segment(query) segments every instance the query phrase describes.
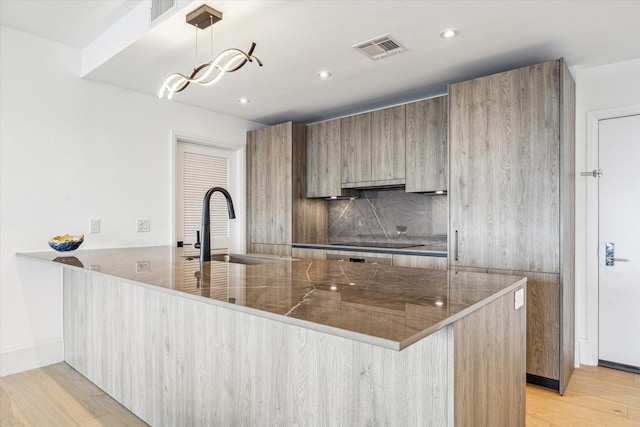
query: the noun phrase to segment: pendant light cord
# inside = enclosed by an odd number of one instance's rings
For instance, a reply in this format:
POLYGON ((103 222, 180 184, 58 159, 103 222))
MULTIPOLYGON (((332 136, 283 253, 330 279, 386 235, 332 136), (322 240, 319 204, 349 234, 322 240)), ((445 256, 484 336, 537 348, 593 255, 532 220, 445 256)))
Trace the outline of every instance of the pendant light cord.
POLYGON ((194 66, 194 70, 198 65, 197 59, 198 57, 198 28, 196 25, 195 30, 195 49, 194 66))

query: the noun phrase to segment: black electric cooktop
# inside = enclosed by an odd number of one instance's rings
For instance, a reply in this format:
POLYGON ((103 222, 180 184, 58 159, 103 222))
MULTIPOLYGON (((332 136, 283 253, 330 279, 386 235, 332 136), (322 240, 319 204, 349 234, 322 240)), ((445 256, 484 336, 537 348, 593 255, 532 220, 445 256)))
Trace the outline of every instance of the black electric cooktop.
POLYGON ((347 246, 368 247, 377 248, 398 249, 425 246, 421 244, 409 243, 391 243, 383 242, 379 243, 365 242, 366 243, 358 242, 349 242, 345 243, 333 243, 330 245, 343 246, 347 246))

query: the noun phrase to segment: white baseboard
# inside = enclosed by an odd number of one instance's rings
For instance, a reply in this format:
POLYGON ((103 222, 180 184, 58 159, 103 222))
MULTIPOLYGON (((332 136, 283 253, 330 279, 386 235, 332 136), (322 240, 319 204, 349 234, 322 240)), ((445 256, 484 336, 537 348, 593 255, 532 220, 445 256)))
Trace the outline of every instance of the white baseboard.
POLYGON ((33 369, 64 361, 64 342, 61 337, 60 339, 37 344, 32 346, 28 346, 4 350, 0 354, 0 377, 33 369))

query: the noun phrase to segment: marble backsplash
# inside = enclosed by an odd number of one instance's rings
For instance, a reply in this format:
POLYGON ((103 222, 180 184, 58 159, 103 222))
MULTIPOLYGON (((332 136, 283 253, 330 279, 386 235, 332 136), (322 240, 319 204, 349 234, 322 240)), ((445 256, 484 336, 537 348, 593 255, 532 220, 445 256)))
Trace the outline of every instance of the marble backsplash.
POLYGON ((410 243, 446 246, 448 206, 446 195, 429 195, 414 193, 407 193, 402 189, 383 189, 379 190, 361 190, 358 198, 353 200, 333 200, 328 202, 329 218, 328 238, 330 243, 346 243, 350 242, 373 243, 410 243))

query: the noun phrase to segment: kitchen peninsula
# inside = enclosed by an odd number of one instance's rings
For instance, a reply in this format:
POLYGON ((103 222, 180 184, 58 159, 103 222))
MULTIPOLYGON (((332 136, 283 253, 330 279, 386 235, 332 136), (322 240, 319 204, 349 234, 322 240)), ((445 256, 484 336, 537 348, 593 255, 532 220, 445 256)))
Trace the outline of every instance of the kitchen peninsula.
POLYGON ((18 256, 63 265, 65 361, 151 425, 425 425, 429 426, 490 425, 525 426, 525 279, 520 277, 305 259, 246 265, 213 261, 200 264, 196 258, 186 258, 182 248, 150 247, 142 248, 79 250, 65 257, 53 252, 23 253, 18 256))

